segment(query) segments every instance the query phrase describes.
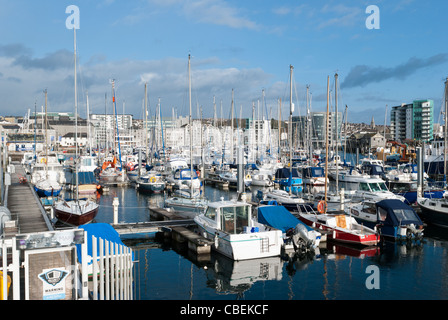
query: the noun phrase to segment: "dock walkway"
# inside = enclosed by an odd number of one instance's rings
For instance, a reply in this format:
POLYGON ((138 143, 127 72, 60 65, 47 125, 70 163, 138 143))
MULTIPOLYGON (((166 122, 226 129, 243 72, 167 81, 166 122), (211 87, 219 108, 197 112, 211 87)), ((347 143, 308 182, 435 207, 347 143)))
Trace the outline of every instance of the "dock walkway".
POLYGON ((32 233, 49 231, 54 230, 41 203, 33 189, 29 181, 20 181, 20 177, 26 177, 23 167, 18 163, 13 163, 15 169, 10 173, 11 177, 11 183, 8 187, 7 192, 5 195, 5 204, 11 214, 11 220, 15 220, 18 222, 17 233, 32 233))

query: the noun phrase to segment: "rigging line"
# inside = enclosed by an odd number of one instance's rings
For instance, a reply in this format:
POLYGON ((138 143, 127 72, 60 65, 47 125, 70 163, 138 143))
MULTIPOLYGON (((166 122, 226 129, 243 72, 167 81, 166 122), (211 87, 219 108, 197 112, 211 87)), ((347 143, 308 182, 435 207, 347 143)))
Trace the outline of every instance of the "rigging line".
MULTIPOLYGON (((148 208, 147 206, 139 207, 122 206, 121 206, 117 208, 130 209, 137 209, 148 208)), ((101 204, 99 205, 103 208, 113 208, 115 207, 111 205, 107 205, 101 204)))

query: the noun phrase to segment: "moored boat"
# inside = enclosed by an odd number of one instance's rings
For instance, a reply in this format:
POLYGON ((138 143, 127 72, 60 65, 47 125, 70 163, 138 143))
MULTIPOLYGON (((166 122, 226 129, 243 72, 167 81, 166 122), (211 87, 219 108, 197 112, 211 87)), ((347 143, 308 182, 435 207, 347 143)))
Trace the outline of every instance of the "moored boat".
POLYGON ((322 237, 321 233, 308 226, 298 219, 283 206, 273 205, 265 205, 257 207, 257 211, 258 221, 264 224, 280 230, 282 230, 284 239, 284 248, 287 249, 290 247, 300 251, 307 250, 315 250, 320 244, 322 237))
POLYGON ((421 215, 422 220, 429 224, 433 224, 439 226, 448 228, 448 199, 444 198, 437 199, 433 199, 418 197, 417 202, 421 210, 420 217, 421 215))
POLYGON ((382 237, 394 240, 405 240, 422 239, 423 235, 423 223, 413 208, 399 200, 392 199, 377 202, 371 201, 365 201, 361 203, 353 204, 345 208, 346 213, 353 216, 358 222, 370 228, 377 228, 382 237))
POLYGON ((67 201, 62 199, 55 202, 53 208, 55 217, 61 222, 68 225, 73 226, 78 226, 90 223, 95 218, 97 214, 99 209, 99 205, 93 201, 81 199, 67 201))
POLYGON ((299 213, 299 219, 308 225, 319 230, 330 231, 327 236, 329 239, 350 244, 367 246, 376 245, 380 240, 380 235, 374 230, 358 223, 353 217, 342 214, 327 214, 299 213))
POLYGON ((195 217, 194 220, 198 226, 200 234, 206 238, 214 241, 213 249, 222 254, 234 260, 243 260, 270 257, 280 255, 283 242, 282 230, 274 229, 258 222, 252 215, 252 207, 248 202, 226 201, 209 202, 206 212, 195 217))

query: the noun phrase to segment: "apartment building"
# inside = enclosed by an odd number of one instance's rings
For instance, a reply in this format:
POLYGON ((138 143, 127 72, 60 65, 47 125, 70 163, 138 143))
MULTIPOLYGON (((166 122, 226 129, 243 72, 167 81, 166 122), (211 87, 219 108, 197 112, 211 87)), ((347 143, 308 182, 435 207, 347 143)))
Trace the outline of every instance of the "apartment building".
POLYGON ((427 142, 431 140, 433 136, 434 110, 434 101, 429 99, 427 100, 414 100, 413 103, 405 104, 404 103, 399 106, 392 107, 391 114, 391 135, 394 140, 403 142, 405 140, 414 140, 427 142))

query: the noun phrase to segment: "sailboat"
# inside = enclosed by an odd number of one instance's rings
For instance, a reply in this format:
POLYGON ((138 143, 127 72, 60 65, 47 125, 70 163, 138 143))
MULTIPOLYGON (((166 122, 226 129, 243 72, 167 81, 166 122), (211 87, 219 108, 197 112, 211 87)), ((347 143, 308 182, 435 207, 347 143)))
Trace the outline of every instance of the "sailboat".
MULTIPOLYGON (((173 174, 172 178, 176 181, 180 183, 179 187, 174 191, 177 196, 166 199, 165 206, 175 208, 181 211, 185 211, 190 212, 193 207, 193 211, 199 213, 203 211, 203 210, 208 203, 209 202, 201 197, 202 191, 201 189, 202 183, 197 175, 196 171, 193 170, 193 137, 192 116, 191 93, 191 71, 190 54, 188 58, 189 95, 189 103, 190 113, 189 117, 190 131, 190 168, 181 168, 176 170, 173 174)), ((168 177, 166 182, 170 181, 170 177, 168 177)))
MULTIPOLYGON (((78 188, 78 166, 75 162, 75 178, 76 182, 75 199, 71 199, 67 200, 61 199, 54 203, 53 208, 55 216, 60 222, 73 226, 77 226, 89 223, 96 217, 99 209, 99 205, 93 201, 85 199, 79 199, 78 188)), ((78 116, 77 109, 77 83, 76 60, 76 28, 74 28, 74 75, 75 97, 75 150, 76 154, 75 161, 78 162, 77 127, 77 120, 78 116)))
MULTIPOLYGON (((39 197, 57 197, 60 193, 63 187, 57 182, 57 172, 52 172, 56 174, 56 175, 49 175, 48 166, 48 161, 47 128, 47 90, 44 91, 45 95, 45 147, 46 145, 45 154, 45 158, 42 158, 43 160, 45 171, 44 177, 43 177, 33 185, 36 192, 39 197)), ((33 177, 36 178, 36 176, 33 177)))
MULTIPOLYGON (((421 192, 417 196, 417 203, 421 210, 421 217, 425 222, 439 226, 444 227, 448 227, 448 199, 444 197, 445 198, 433 199, 429 199, 422 196, 421 192)), ((445 116, 444 120, 445 120, 444 142, 445 146, 448 138, 448 95, 448 77, 445 82, 445 101, 444 99, 445 105, 445 116)), ((447 158, 448 152, 445 147, 443 158, 444 164, 444 169, 445 183, 446 179, 448 165, 447 158)), ((420 165, 419 170, 424 166, 420 165)))

